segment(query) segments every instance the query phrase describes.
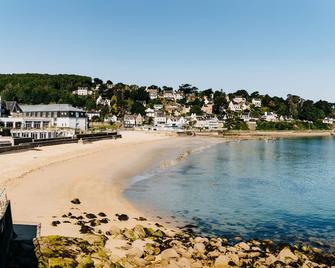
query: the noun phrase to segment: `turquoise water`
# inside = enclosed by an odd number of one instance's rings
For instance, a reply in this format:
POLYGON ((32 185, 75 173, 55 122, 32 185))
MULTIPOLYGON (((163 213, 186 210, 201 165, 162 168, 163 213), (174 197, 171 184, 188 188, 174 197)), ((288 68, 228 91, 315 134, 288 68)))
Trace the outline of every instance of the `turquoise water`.
POLYGON ((223 143, 206 149, 200 153, 191 154, 186 160, 171 168, 152 172, 133 184, 126 190, 125 195, 138 206, 149 207, 156 213, 162 212, 166 215, 173 215, 186 223, 198 226, 197 231, 203 234, 224 236, 233 240, 237 237, 245 239, 270 239, 278 242, 301 243, 309 243, 315 246, 327 247, 335 244, 335 138, 310 138, 308 139, 283 139, 272 141, 247 141, 223 143))

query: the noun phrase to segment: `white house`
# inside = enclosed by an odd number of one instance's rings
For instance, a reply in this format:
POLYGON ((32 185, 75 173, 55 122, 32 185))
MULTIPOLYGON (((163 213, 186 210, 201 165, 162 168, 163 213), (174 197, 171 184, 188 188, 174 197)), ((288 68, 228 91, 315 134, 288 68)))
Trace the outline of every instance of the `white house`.
POLYGON ((236 112, 241 111, 242 111, 242 108, 240 104, 236 102, 232 101, 230 101, 228 107, 228 109, 232 111, 238 111, 236 112))
POLYGON ((93 94, 93 91, 91 90, 87 87, 78 87, 76 91, 75 89, 72 93, 75 95, 82 96, 88 96, 93 94))
POLYGON ((159 110, 163 110, 163 104, 154 104, 154 109, 155 111, 159 110))
POLYGON ((241 119, 245 122, 249 122, 251 118, 250 113, 251 112, 243 112, 240 116, 241 119))
POLYGON ((175 98, 174 94, 173 89, 165 89, 163 92, 163 98, 168 99, 173 99, 175 98))
POLYGON ((87 129, 87 115, 85 111, 81 109, 76 108, 68 104, 51 104, 47 105, 22 105, 20 106, 22 110, 22 115, 25 119, 26 122, 29 126, 30 119, 36 118, 43 119, 47 120, 47 119, 51 120, 51 126, 57 128, 61 128, 85 130, 87 129))
POLYGON ((110 108, 110 101, 109 99, 105 99, 101 97, 103 96, 99 96, 96 101, 96 105, 99 106, 97 105, 109 106, 110 108))
POLYGON ((136 126, 140 126, 143 125, 143 118, 141 114, 137 114, 139 115, 136 115, 135 122, 136 126))
POLYGON ((169 117, 166 122, 165 126, 171 128, 180 128, 184 127, 187 123, 187 120, 183 117, 169 117))
POLYGON ((278 121, 278 117, 277 114, 276 114, 272 112, 265 112, 263 116, 262 115, 261 119, 268 122, 274 122, 278 121))
POLYGON ((158 93, 159 93, 158 89, 151 88, 147 88, 146 90, 149 94, 149 96, 151 100, 159 98, 158 97, 158 93))
POLYGON ((147 117, 154 117, 155 113, 155 110, 150 108, 148 108, 145 110, 146 116, 147 117))
POLYGON ((92 112, 88 112, 86 113, 89 120, 92 120, 93 117, 100 117, 100 112, 98 111, 90 111, 92 112))
POLYGON ((165 115, 164 112, 160 111, 156 111, 155 113, 154 120, 154 125, 156 126, 160 126, 165 125, 166 121, 167 120, 165 115))
POLYGON ((219 128, 219 121, 217 117, 215 115, 214 117, 208 116, 197 116, 196 118, 196 122, 194 126, 195 128, 204 129, 215 129, 219 128))
POLYGON ((327 117, 325 118, 324 118, 323 122, 324 124, 328 124, 333 125, 334 123, 334 119, 332 118, 327 117))
POLYGON ((262 107, 262 103, 261 99, 257 99, 253 98, 252 101, 252 105, 255 105, 253 106, 259 108, 262 107))
POLYGON ((233 102, 241 104, 245 104, 246 102, 246 98, 244 98, 241 96, 236 96, 233 98, 233 102))

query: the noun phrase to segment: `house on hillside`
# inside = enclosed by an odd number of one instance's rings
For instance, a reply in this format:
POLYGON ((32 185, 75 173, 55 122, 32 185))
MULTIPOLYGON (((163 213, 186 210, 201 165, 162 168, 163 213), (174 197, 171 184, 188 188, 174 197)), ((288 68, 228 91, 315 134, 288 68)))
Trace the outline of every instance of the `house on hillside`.
POLYGON ((153 117, 154 117, 155 113, 155 110, 150 108, 148 108, 145 110, 146 116, 146 117, 150 117, 148 118, 153 117))
POLYGON ((76 90, 72 91, 72 94, 80 96, 88 96, 93 94, 93 91, 91 90, 87 87, 78 87, 76 90))
POLYGON ((105 106, 109 106, 110 108, 110 101, 109 99, 105 99, 101 96, 99 96, 96 101, 96 105, 98 106, 100 105, 105 106))
POLYGON ((174 98, 174 93, 173 89, 168 88, 168 89, 163 90, 163 97, 164 99, 168 99, 173 100, 174 98))
POLYGON ((155 111, 159 110, 163 110, 164 107, 163 104, 154 104, 153 108, 154 108, 155 111))
POLYGON ((259 99, 253 98, 252 101, 252 105, 257 108, 258 108, 262 107, 262 103, 261 99, 259 99))
POLYGON ((334 119, 329 117, 327 117, 323 119, 323 123, 326 124, 333 125, 334 123, 334 119))
POLYGON ((278 115, 273 112, 265 112, 263 116, 262 115, 261 120, 263 120, 269 122, 277 122, 278 120, 278 115))
POLYGON ((94 118, 100 118, 100 112, 98 111, 91 111, 86 113, 89 120, 92 120, 94 118))
POLYGON ((242 104, 246 104, 246 98, 245 98, 241 96, 235 96, 232 101, 236 103, 242 104))
POLYGON ((136 115, 131 115, 127 114, 129 115, 125 115, 123 121, 124 127, 127 128, 132 128, 136 126, 136 115))
POLYGON ((135 122, 136 126, 140 126, 144 124, 143 123, 144 120, 141 114, 138 114, 135 119, 135 122))
POLYGON ((244 112, 240 114, 240 119, 241 119, 245 122, 249 122, 251 120, 251 116, 250 112, 244 112))
POLYGON ((158 98, 159 90, 154 88, 147 88, 146 90, 149 94, 149 96, 151 100, 156 99, 158 98))
POLYGON ((157 111, 155 112, 154 121, 154 126, 164 126, 167 120, 164 112, 162 111, 157 111))

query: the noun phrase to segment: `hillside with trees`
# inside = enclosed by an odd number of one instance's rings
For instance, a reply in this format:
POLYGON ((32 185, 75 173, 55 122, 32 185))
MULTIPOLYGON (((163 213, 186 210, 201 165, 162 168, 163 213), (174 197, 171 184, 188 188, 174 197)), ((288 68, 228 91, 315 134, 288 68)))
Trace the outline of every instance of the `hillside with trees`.
MULTIPOLYGON (((144 115, 147 108, 153 108, 155 104, 163 104, 164 108, 170 106, 184 107, 184 111, 188 110, 185 115, 195 114, 200 117, 208 112, 204 108, 208 102, 212 105, 210 114, 227 117, 226 124, 231 129, 247 129, 246 125, 241 118, 242 114, 247 112, 251 118, 260 118, 267 113, 275 113, 278 117, 285 118, 284 122, 274 122, 258 121, 257 129, 267 130, 272 129, 288 130, 293 129, 321 129, 327 127, 321 122, 325 118, 335 118, 335 104, 322 100, 315 102, 311 100, 306 100, 299 96, 289 94, 286 98, 261 94, 257 91, 250 93, 243 89, 228 94, 222 90, 208 89, 202 90, 188 83, 182 84, 177 89, 167 86, 160 87, 155 85, 148 86, 132 85, 121 83, 114 84, 111 80, 104 81, 98 78, 93 78, 86 76, 61 74, 57 75, 41 74, 0 74, 0 93, 3 100, 14 101, 26 104, 68 103, 74 106, 83 108, 89 111, 99 111, 102 119, 112 115, 122 117, 126 114, 139 114, 144 115), (235 97, 243 98, 248 108, 240 111, 235 111, 228 107, 235 97), (79 87, 86 87, 92 91, 91 95, 80 96, 72 93, 79 87), (178 98, 172 99, 164 96, 164 92, 170 92, 178 94, 178 98), (158 96, 152 99, 149 94, 150 90, 158 91, 158 96), (256 99, 262 104, 256 106, 251 103, 256 99)), ((173 116, 169 111, 165 109, 166 115, 173 116)))

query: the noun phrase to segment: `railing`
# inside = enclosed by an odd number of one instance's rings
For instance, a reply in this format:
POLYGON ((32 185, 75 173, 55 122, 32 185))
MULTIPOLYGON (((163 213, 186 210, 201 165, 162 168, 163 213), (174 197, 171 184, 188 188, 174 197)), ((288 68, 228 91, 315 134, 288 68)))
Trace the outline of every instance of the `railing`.
POLYGON ((5 190, 0 190, 0 218, 2 217, 6 210, 8 203, 7 195, 6 194, 5 190))

